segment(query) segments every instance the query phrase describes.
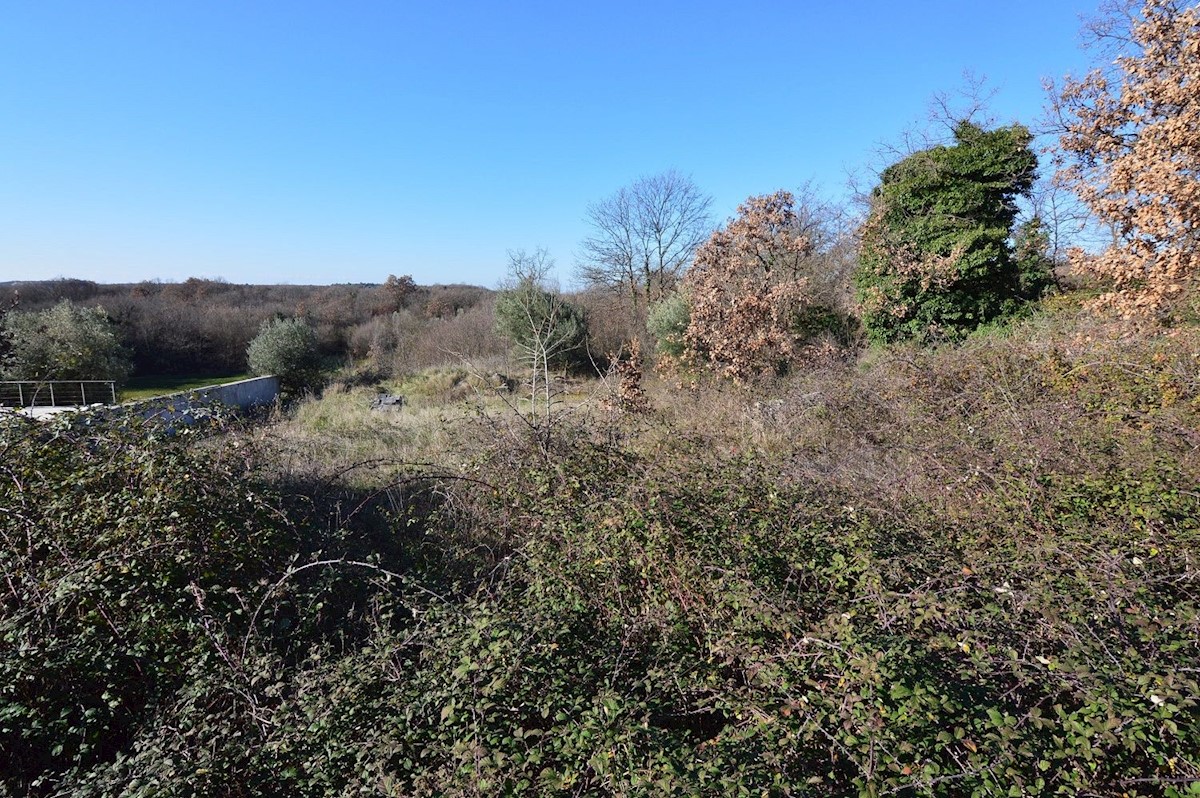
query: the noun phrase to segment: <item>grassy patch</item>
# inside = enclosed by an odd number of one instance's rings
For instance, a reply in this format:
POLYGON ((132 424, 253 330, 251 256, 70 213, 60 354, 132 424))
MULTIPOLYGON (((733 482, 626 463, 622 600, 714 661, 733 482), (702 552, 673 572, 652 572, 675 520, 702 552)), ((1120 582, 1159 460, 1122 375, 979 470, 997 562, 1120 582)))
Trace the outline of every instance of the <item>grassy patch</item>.
MULTIPOLYGON (((524 440, 534 427, 545 422, 545 406, 539 402, 532 405, 523 373, 511 375, 459 366, 434 367, 366 387, 335 380, 320 396, 310 396, 297 403, 292 411, 270 427, 269 442, 279 471, 295 475, 324 470, 353 473, 353 480, 363 484, 386 482, 393 470, 402 464, 421 463, 445 466, 458 461, 483 439, 502 437, 524 440), (371 403, 380 394, 403 395, 404 405, 376 410, 371 403)), ((596 380, 556 378, 551 414, 554 419, 587 415, 601 386, 596 380)))
POLYGON ((207 376, 203 377, 187 376, 144 376, 131 378, 126 386, 119 391, 121 401, 145 399, 216 385, 226 384, 254 377, 249 373, 228 376, 217 377, 207 376))

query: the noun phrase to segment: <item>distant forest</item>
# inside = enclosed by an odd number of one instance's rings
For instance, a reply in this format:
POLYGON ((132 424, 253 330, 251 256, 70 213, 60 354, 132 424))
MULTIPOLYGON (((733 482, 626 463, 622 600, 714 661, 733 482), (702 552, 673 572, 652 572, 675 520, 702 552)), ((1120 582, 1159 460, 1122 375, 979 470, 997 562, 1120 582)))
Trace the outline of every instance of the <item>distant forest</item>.
POLYGON ((402 368, 417 368, 446 360, 446 353, 487 354, 504 347, 492 332, 493 290, 467 285, 417 286, 410 278, 390 276, 384 284, 298 285, 239 285, 216 279, 191 278, 179 283, 148 281, 130 284, 103 284, 81 279, 0 283, 0 306, 23 311, 41 311, 65 299, 80 305, 102 307, 119 330, 122 341, 132 351, 134 375, 228 375, 246 370, 246 349, 264 321, 280 317, 303 317, 316 329, 321 353, 329 359, 367 359, 389 372, 403 358, 402 368))

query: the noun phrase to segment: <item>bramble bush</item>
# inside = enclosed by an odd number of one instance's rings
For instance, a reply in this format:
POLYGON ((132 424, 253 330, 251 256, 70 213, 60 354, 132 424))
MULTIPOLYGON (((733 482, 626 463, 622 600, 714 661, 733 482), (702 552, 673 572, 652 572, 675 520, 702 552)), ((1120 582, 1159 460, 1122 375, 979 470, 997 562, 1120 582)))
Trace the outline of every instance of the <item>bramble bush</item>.
POLYGON ((1196 589, 1200 507, 1194 447, 1179 426, 1194 425, 1200 383, 1187 339, 1120 344, 1124 358, 1100 357, 1106 344, 1014 343, 997 338, 939 352, 901 351, 790 411, 777 422, 799 440, 792 453, 731 452, 717 436, 682 430, 638 441, 562 422, 551 445, 525 448, 464 425, 453 472, 403 466, 377 481, 268 475, 248 437, 229 432, 166 437, 83 420, 46 428, 14 420, 0 438, 0 528, 5 536, 0 612, 0 792, 25 795, 928 795, 1193 795, 1200 791, 1200 592, 1196 589), (910 468, 906 483, 857 483, 838 470, 813 471, 818 445, 800 436, 806 423, 857 459, 910 468))
POLYGON ((187 767, 209 768, 213 789, 246 755, 254 708, 246 703, 249 674, 231 659, 233 631, 245 624, 248 597, 258 580, 276 572, 285 530, 270 497, 243 486, 236 456, 205 457, 188 445, 191 432, 168 439, 157 431, 102 421, 98 416, 68 414, 43 425, 13 416, 0 419, 4 457, 0 469, 0 565, 4 586, 0 606, 0 790, 16 795, 83 795, 104 792, 105 773, 126 759, 135 763, 149 745, 163 757, 181 756, 170 768, 163 761, 124 770, 134 779, 122 794, 153 794, 152 781, 182 780, 196 777, 187 767), (214 768, 206 759, 229 755, 231 764, 214 768), (149 779, 139 793, 136 778, 149 779))

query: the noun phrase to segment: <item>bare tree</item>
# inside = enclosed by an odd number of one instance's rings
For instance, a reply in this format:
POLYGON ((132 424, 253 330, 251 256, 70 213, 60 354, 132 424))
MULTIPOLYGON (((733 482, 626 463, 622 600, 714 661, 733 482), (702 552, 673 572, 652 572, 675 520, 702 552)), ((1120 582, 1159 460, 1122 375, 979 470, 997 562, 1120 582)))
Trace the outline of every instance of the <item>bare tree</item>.
POLYGON ((586 283, 625 290, 635 314, 648 302, 656 301, 672 288, 689 265, 696 249, 712 230, 711 197, 701 192, 689 177, 674 170, 669 170, 656 175, 640 178, 609 197, 588 207, 586 219, 595 233, 583 241, 577 273, 586 283))

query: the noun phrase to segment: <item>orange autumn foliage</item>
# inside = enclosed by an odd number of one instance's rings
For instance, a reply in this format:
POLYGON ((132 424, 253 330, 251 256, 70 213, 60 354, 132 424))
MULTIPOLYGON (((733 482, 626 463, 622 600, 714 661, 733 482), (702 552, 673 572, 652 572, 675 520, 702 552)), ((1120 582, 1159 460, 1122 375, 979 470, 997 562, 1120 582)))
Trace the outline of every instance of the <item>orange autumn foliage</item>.
POLYGON ((723 229, 717 230, 697 249, 694 263, 684 282, 691 301, 691 318, 684 337, 686 348, 693 360, 704 361, 728 377, 743 382, 760 373, 770 371, 793 354, 796 345, 795 318, 808 302, 803 266, 813 251, 812 239, 803 231, 791 192, 781 191, 771 195, 751 197, 738 208, 738 215, 723 229))
POLYGON ((1098 68, 1079 79, 1068 78, 1053 100, 1061 123, 1060 143, 1065 161, 1058 175, 1113 233, 1113 245, 1096 256, 1086 256, 1080 250, 1072 253, 1075 264, 1109 282, 1113 289, 1100 300, 1128 317, 1160 313, 1200 270, 1200 7, 1177 0, 1145 0, 1140 9, 1129 0, 1093 28, 1097 44, 1120 43, 1121 53, 1107 68, 1098 68))

